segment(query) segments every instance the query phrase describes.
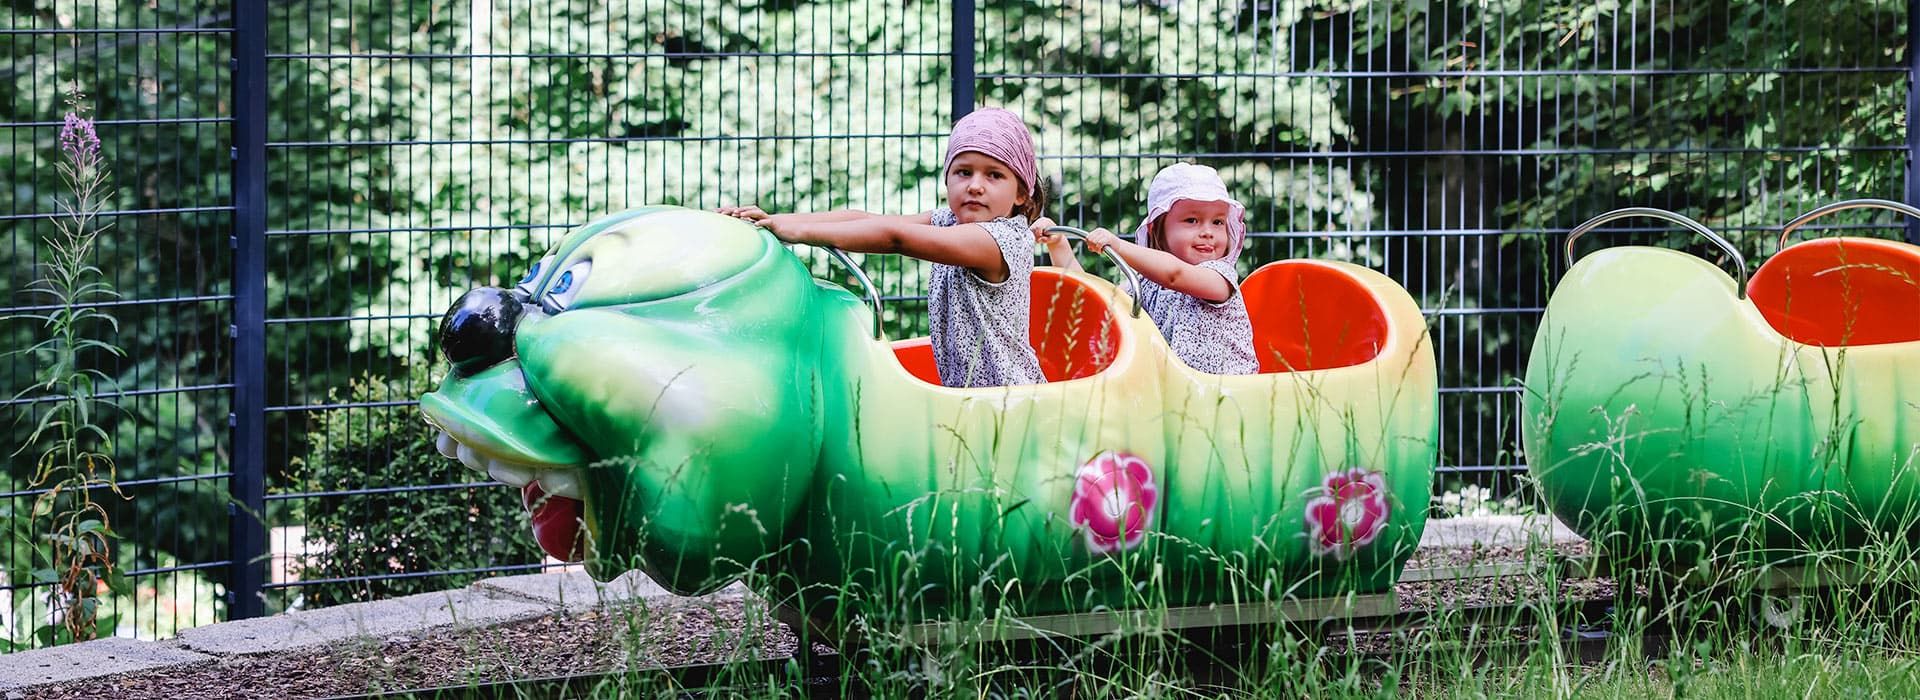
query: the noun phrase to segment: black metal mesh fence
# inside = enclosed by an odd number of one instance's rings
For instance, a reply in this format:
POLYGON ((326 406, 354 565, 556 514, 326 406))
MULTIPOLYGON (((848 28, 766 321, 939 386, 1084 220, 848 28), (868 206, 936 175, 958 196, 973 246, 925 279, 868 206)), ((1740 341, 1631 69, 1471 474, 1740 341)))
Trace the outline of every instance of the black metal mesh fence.
MULTIPOLYGON (((24 288, 61 188, 50 170, 66 91, 87 91, 115 168, 117 222, 97 258, 123 298, 112 305, 128 357, 96 361, 126 395, 111 423, 128 500, 115 506, 136 591, 111 603, 143 635, 214 617, 231 562, 269 562, 263 585, 268 610, 447 588, 478 576, 540 569, 515 493, 436 454, 412 403, 440 373, 429 335, 440 313, 469 286, 512 283, 567 226, 632 205, 758 203, 770 210, 924 211, 942 202, 936 175, 955 100, 1018 110, 1035 130, 1061 222, 1130 230, 1143 213, 1145 184, 1159 167, 1186 160, 1216 166, 1248 208, 1253 236, 1242 269, 1284 257, 1334 258, 1373 267, 1403 283, 1429 312, 1442 373, 1442 489, 1474 483, 1517 495, 1517 382, 1568 228, 1618 205, 1662 206, 1702 219, 1757 255, 1784 220, 1821 202, 1862 195, 1901 199, 1906 167, 1907 6, 1894 3, 1409 3, 1135 2, 1039 3, 562 1, 331 1, 266 4, 258 24, 237 24, 227 5, 20 3, 5 10, 8 208, 0 217, 10 288, 24 288), (264 183, 235 183, 234 91, 236 69, 265 71, 264 183), (263 322, 235 324, 234 278, 264 275, 263 322), (234 457, 227 422, 235 406, 260 408, 233 421, 262 432, 265 458, 234 457), (264 352, 264 369, 235 376, 230 332, 264 352), (234 217, 235 191, 263 191, 264 229, 234 217), (230 473, 262 475, 265 497, 226 502, 230 473), (266 546, 227 537, 228 517, 262 517, 266 546), (236 31, 262 33, 264 56, 230 65, 236 31), (264 269, 236 270, 228 236, 264 251, 264 269)), ((12 634, 47 616, 46 586, 33 583, 32 452, 10 457, 5 512, 12 634)), ((895 337, 924 333, 924 264, 867 255, 895 337)), ((1632 240, 1706 250, 1654 222, 1628 223, 1590 246, 1632 240)), ((1825 228, 1897 236, 1899 223, 1864 213, 1825 228)), ((10 392, 30 386, 38 365, 18 356, 6 364, 10 392)), ((14 348, 31 341, 37 328, 19 319, 1 327, 14 348)))

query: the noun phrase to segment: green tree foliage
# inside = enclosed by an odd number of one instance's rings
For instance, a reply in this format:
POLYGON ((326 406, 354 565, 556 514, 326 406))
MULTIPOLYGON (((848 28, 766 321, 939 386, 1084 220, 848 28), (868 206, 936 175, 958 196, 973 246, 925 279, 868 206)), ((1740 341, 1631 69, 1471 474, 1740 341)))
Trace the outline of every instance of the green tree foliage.
POLYGON ((1904 146, 1905 4, 1884 1, 1823 3, 1773 2, 1695 3, 1680 7, 1646 2, 1577 3, 1509 0, 1427 12, 1399 2, 1366 31, 1376 52, 1399 51, 1412 71, 1532 71, 1540 75, 1477 77, 1431 76, 1400 87, 1409 116, 1458 126, 1455 143, 1467 148, 1591 150, 1595 155, 1554 158, 1497 209, 1510 229, 1563 226, 1620 205, 1669 202, 1713 226, 1776 226, 1793 215, 1845 194, 1899 197, 1902 155, 1886 151, 1904 146), (1500 132, 1477 128, 1490 119, 1502 123, 1500 132), (1424 50, 1406 50, 1416 36, 1424 50))

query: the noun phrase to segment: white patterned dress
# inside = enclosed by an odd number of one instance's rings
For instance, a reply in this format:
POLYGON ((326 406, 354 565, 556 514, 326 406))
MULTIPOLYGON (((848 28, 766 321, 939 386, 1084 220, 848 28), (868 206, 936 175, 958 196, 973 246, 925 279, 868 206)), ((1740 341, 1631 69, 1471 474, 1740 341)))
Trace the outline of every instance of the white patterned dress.
POLYGON ((1230 261, 1218 259, 1199 263, 1199 267, 1219 273, 1228 281, 1232 295, 1226 300, 1216 304, 1162 286, 1143 277, 1139 296, 1141 303, 1177 356, 1192 368, 1214 374, 1233 375, 1258 373, 1258 364, 1253 348, 1250 318, 1238 285, 1238 271, 1230 261))
MULTIPOLYGON (((985 281, 964 267, 933 263, 929 279, 929 306, 931 346, 943 385, 951 387, 986 387, 1045 383, 1028 335, 1030 302, 1035 240, 1024 216, 1012 216, 981 223, 1000 247, 1009 276, 999 284, 985 281)), ((950 208, 942 207, 932 212, 932 225, 944 227, 960 225, 950 208)))

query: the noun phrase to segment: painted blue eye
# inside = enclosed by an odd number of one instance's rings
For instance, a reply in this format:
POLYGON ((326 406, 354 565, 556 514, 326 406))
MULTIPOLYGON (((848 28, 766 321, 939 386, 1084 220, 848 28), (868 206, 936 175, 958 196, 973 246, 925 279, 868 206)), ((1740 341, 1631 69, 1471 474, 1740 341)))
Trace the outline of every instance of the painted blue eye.
POLYGON ((551 313, 557 313, 572 305, 587 281, 591 268, 591 261, 581 261, 570 266, 556 277, 544 295, 543 306, 551 313))
POLYGON ((516 284, 516 289, 526 295, 531 296, 533 292, 533 287, 538 277, 547 264, 553 260, 553 256, 549 255, 536 262, 529 270, 523 279, 516 284))

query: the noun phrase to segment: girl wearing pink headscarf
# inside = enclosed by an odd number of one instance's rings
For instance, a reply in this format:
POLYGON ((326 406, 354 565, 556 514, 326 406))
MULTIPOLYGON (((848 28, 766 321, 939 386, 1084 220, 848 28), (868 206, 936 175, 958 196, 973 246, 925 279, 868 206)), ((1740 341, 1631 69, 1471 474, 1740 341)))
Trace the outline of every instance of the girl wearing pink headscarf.
POLYGON ((1040 215, 1042 205, 1033 139, 1022 119, 1004 109, 974 111, 956 123, 950 137, 943 169, 947 206, 916 214, 892 216, 849 210, 820 213, 769 215, 754 206, 721 208, 719 212, 756 222, 785 242, 833 246, 850 252, 902 254, 931 262, 928 308, 932 351, 943 385, 954 387, 979 387, 1045 383, 1027 333, 1034 240, 1027 224, 1040 215))
MULTIPOLYGON (((1238 273, 1235 262, 1245 239, 1244 207, 1229 195, 1214 168, 1191 164, 1175 164, 1160 171, 1149 186, 1147 217, 1135 232, 1136 242, 1128 242, 1101 227, 1088 236, 1088 247, 1096 253, 1111 248, 1141 275, 1140 290, 1132 290, 1178 357, 1195 369, 1216 374, 1253 374, 1258 371, 1249 316, 1238 288, 1238 273)), ((1082 269, 1065 237, 1047 232, 1054 222, 1042 217, 1033 224, 1032 231, 1044 243, 1054 264, 1069 269, 1082 269)))

